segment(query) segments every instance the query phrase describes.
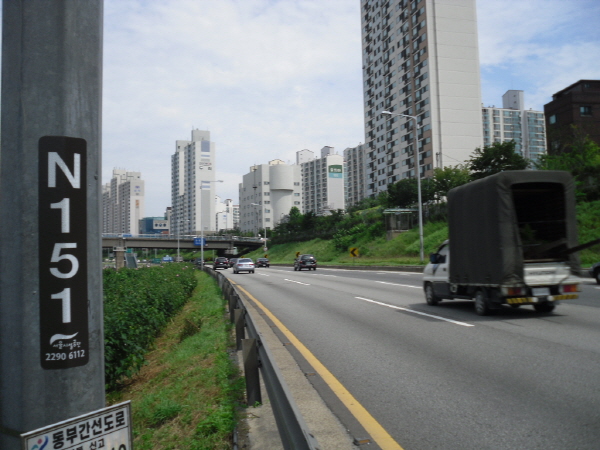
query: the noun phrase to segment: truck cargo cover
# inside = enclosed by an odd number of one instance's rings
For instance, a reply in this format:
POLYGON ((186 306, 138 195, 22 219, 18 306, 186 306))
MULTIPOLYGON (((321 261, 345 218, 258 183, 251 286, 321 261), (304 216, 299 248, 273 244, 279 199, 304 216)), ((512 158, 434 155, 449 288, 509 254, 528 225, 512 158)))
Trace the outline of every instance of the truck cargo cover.
MULTIPOLYGON (((522 233, 519 229, 513 193, 527 183, 541 183, 541 186, 551 186, 555 196, 559 201, 554 202, 544 197, 543 209, 552 214, 561 214, 561 237, 565 239, 564 248, 571 248, 578 245, 575 205, 574 183, 570 173, 561 171, 506 171, 467 184, 451 190, 448 195, 449 232, 450 246, 450 282, 454 284, 503 285, 518 285, 523 283, 524 267, 522 233), (560 213, 550 210, 549 206, 555 203, 560 213)), ((573 273, 579 270, 579 259, 577 253, 565 254, 563 260, 568 262, 573 273)))

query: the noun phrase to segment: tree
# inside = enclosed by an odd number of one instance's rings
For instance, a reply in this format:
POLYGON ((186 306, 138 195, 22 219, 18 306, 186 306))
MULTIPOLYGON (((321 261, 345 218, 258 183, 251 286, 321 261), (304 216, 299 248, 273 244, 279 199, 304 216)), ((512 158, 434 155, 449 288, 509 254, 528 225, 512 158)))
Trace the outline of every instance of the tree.
POLYGON ((482 149, 477 147, 467 163, 468 168, 471 172, 471 179, 475 180, 483 178, 493 174, 509 170, 523 170, 529 168, 530 162, 515 151, 515 141, 502 142, 504 143, 495 142, 490 146, 486 146, 482 149))
MULTIPOLYGON (((418 180, 415 178, 407 178, 388 185, 386 206, 390 208, 396 207, 407 208, 418 204, 418 180)), ((435 199, 435 194, 434 183, 432 179, 421 179, 421 198, 423 205, 435 199)))
POLYGON ((449 191, 454 188, 468 183, 471 179, 469 169, 463 165, 458 165, 454 167, 435 168, 433 177, 434 187, 434 193, 436 200, 441 200, 446 197, 449 191))
POLYGON ((575 139, 559 153, 550 155, 546 154, 541 156, 536 164, 536 168, 544 170, 563 170, 571 172, 575 180, 577 197, 581 200, 591 201, 600 199, 600 146, 587 136, 579 136, 575 139))

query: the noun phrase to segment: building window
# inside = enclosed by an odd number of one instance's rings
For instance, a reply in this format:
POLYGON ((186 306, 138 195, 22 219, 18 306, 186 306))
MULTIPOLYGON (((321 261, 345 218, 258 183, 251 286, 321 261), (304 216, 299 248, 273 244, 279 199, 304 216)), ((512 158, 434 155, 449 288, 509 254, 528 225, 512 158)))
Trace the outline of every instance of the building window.
POLYGON ((554 115, 549 116, 549 124, 555 124, 556 122, 556 115, 552 114, 554 115))
POLYGON ((580 115, 583 116, 592 116, 592 107, 590 106, 580 106, 580 115))

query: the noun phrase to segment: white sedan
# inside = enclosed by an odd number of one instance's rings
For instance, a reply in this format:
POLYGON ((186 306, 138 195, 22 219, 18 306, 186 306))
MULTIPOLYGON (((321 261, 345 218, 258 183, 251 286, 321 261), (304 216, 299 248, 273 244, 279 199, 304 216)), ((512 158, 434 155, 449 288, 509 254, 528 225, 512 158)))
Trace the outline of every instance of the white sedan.
POLYGON ((252 259, 248 258, 239 258, 235 263, 233 266, 233 273, 236 274, 241 272, 246 271, 250 273, 254 273, 255 271, 255 265, 252 259))

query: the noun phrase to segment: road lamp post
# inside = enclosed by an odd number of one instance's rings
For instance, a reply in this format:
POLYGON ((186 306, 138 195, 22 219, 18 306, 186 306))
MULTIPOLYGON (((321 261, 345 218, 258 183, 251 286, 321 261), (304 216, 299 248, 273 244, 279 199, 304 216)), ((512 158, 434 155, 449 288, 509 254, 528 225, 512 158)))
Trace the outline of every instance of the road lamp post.
MULTIPOLYGON (((222 183, 224 180, 214 180, 204 181, 200 180, 199 205, 199 223, 201 235, 200 239, 201 253, 200 259, 201 259, 200 266, 202 270, 204 267, 204 246, 205 248, 204 234, 202 222, 202 197, 203 183, 222 183)), ((200 167, 201 170, 204 167, 200 167)))
MULTIPOLYGON (((258 222, 258 211, 256 211, 256 207, 261 205, 257 203, 251 203, 251 205, 255 207, 255 209, 257 216, 257 236, 261 237, 260 236, 259 232, 258 234, 259 229, 258 222)), ((265 223, 264 234, 264 242, 265 240, 264 246, 266 249, 267 245, 267 228, 265 223)))
POLYGON ((415 154, 415 169, 417 176, 418 198, 418 215, 419 227, 420 249, 420 259, 422 264, 424 261, 424 250, 423 227, 422 201, 421 184, 421 179, 419 163, 419 133, 418 120, 416 116, 396 113, 393 113, 389 111, 381 111, 380 115, 398 116, 408 118, 414 120, 415 132, 416 134, 415 139, 416 143, 415 154))

